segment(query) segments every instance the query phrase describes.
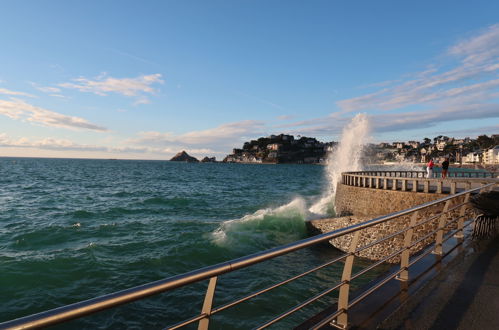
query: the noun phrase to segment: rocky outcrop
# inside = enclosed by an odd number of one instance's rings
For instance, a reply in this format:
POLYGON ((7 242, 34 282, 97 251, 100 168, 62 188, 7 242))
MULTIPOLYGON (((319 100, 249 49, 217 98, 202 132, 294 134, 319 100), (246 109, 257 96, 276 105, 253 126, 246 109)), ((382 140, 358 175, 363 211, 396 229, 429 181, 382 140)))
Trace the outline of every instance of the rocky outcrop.
POLYGON ((170 161, 187 162, 199 162, 199 160, 189 155, 184 151, 177 153, 174 157, 170 159, 170 161))
POLYGON ((214 157, 205 157, 200 161, 204 163, 210 163, 208 162, 214 163, 216 162, 216 158, 214 157))

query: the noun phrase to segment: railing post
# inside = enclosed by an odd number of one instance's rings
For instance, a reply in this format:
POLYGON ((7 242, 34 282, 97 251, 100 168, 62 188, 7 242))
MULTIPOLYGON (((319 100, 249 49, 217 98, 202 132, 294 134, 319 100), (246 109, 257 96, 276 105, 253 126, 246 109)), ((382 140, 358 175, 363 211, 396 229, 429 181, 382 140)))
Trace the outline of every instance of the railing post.
POLYGON ((206 314, 207 316, 200 320, 198 326, 198 330, 204 330, 208 329, 209 325, 210 318, 213 300, 216 288, 217 276, 210 278, 209 284, 206 293, 202 309, 202 314, 206 314))
POLYGON ((436 192, 440 194, 442 193, 443 186, 443 182, 439 180, 437 183, 437 190, 436 192))
POLYGON ((456 193, 457 183, 455 182, 451 182, 451 185, 450 194, 454 194, 456 193))
POLYGON ((440 257, 443 253, 443 251, 442 247, 444 230, 447 214, 451 201, 452 200, 447 200, 444 207, 439 219, 438 230, 436 236, 435 248, 433 252, 433 254, 440 255, 440 257))
POLYGON ((400 267, 402 271, 396 278, 401 281, 409 281, 409 272, 408 272, 410 252, 409 246, 410 246, 412 242, 412 238, 415 226, 419 215, 419 210, 413 213, 411 218, 409 228, 406 232, 404 238, 404 250, 401 255, 401 262, 400 267))
POLYGON ((384 190, 388 189, 388 180, 385 176, 384 180, 383 189, 386 189, 384 190))
POLYGON ((402 191, 406 191, 407 189, 407 179, 402 179, 402 191))
POLYGON ((392 181, 392 190, 397 190, 397 180, 395 177, 392 181))
POLYGON ((376 186, 375 186, 378 190, 379 188, 380 178, 376 177, 375 180, 376 186))
POLYGON ((360 230, 356 231, 350 244, 349 253, 352 253, 346 258, 343 270, 342 279, 345 283, 340 287, 338 302, 338 311, 344 311, 335 319, 335 325, 339 326, 342 328, 346 329, 348 325, 348 313, 349 293, 350 283, 352 271, 354 260, 354 253, 357 247, 360 235, 360 230))
POLYGON ((429 193, 429 181, 428 179, 424 181, 424 191, 425 193, 429 193))
POLYGON ((461 206, 458 223, 457 224, 458 230, 454 236, 456 238, 460 239, 464 238, 463 227, 464 229, 464 217, 468 202, 469 202, 470 194, 471 193, 467 193, 465 196, 463 204, 465 204, 461 206))
POLYGON ((413 180, 413 185, 412 190, 413 192, 417 192, 418 190, 418 180, 413 180))

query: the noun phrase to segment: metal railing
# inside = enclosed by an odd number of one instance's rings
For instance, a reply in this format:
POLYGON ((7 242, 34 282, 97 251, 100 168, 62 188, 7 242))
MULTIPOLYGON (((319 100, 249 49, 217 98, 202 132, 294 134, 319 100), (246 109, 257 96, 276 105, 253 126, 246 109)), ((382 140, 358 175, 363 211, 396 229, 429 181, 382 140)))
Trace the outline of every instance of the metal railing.
MULTIPOLYGON (((408 171, 378 170, 371 170, 369 171, 343 172, 346 174, 353 173, 363 175, 393 177, 420 178, 425 178, 427 171, 420 171, 412 170, 408 171)), ((452 170, 447 173, 447 178, 499 178, 499 172, 481 171, 452 170)), ((440 178, 442 173, 433 171, 433 178, 440 178)))
POLYGON ((345 260, 341 280, 321 292, 259 326, 256 328, 262 329, 270 326, 338 289, 337 311, 324 318, 312 328, 317 329, 329 323, 341 328, 347 327, 349 310, 369 295, 394 278, 404 281, 409 280, 409 268, 431 252, 441 255, 443 251, 443 243, 453 235, 458 238, 458 244, 462 243, 464 236, 464 228, 473 222, 473 219, 466 219, 466 211, 469 206, 470 195, 476 193, 493 189, 496 183, 490 183, 483 186, 404 210, 344 228, 236 259, 143 285, 21 318, 0 324, 1 329, 29 329, 49 326, 85 316, 97 312, 205 280, 209 281, 201 312, 179 323, 168 327, 170 329, 175 329, 198 322, 198 329, 208 329, 211 317, 232 307, 319 270, 345 260), (283 255, 340 237, 353 235, 348 252, 325 263, 258 291, 249 293, 245 296, 220 306, 213 307, 213 300, 216 293, 217 281, 220 276, 230 272, 264 262, 283 255), (400 257, 400 268, 352 300, 349 299, 351 281, 360 277, 374 268, 396 256, 400 257), (403 246, 388 254, 383 258, 352 275, 354 259, 359 253, 400 235, 404 237, 403 246), (410 216, 410 223, 402 229, 359 247, 363 243, 360 239, 362 230, 381 224, 397 220, 405 216, 410 216), (422 254, 411 256, 411 248, 431 238, 435 247, 422 254), (413 241, 414 229, 431 222, 436 222, 436 228, 413 241), (421 219, 424 209, 442 206, 442 210, 436 215, 421 219), (447 221, 447 215, 457 212, 459 215, 447 221), (455 229, 448 228, 452 223, 455 229))
POLYGON ((346 172, 342 173, 342 184, 359 187, 389 190, 395 190, 430 193, 430 192, 455 194, 459 190, 465 190, 491 182, 495 182, 497 174, 496 172, 454 172, 450 179, 432 178, 425 178, 426 172, 418 171, 360 171, 356 172, 346 172), (474 176, 466 177, 466 173, 473 173, 474 176))

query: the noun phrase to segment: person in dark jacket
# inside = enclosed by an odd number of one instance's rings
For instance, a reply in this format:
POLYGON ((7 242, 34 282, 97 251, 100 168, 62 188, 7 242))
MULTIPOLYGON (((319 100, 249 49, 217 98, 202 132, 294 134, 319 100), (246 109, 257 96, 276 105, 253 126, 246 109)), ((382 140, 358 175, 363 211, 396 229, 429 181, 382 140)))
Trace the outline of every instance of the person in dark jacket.
POLYGON ((446 161, 442 162, 442 178, 445 179, 447 177, 449 165, 449 158, 445 158, 445 160, 446 161))

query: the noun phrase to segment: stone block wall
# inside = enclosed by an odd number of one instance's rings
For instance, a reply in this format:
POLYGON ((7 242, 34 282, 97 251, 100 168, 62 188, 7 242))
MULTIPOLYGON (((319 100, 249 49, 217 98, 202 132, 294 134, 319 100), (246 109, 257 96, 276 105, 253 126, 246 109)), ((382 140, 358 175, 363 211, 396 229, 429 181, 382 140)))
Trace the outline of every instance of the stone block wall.
MULTIPOLYGON (((335 218, 310 221, 309 226, 313 231, 322 233, 347 227, 356 224, 384 215, 405 209, 447 196, 433 193, 420 193, 382 190, 339 185, 338 185, 336 205, 340 212, 353 214, 352 215, 335 218)), ((410 214, 362 230, 358 248, 364 246, 409 227, 412 215, 410 214)), ((429 221, 416 227, 412 237, 412 243, 437 229, 445 202, 422 210, 418 212, 417 223, 433 218, 429 221)), ((380 260, 403 248, 404 244, 404 234, 400 234, 388 240, 359 252, 358 256, 373 260, 380 260)), ((348 251, 354 234, 349 234, 329 241, 332 245, 343 251, 348 251)), ((445 223, 448 224, 444 231, 446 233, 456 228, 456 223, 452 224, 452 220, 458 218, 462 207, 459 207, 445 215, 445 223)), ((436 233, 418 243, 410 249, 410 255, 415 254, 425 247, 435 242, 436 233)), ((475 211, 467 204, 465 211, 465 218, 475 217, 475 211)), ((449 207, 451 209, 464 201, 464 195, 457 200, 453 200, 449 207)), ((389 259, 389 262, 396 263, 400 262, 400 256, 389 259)))
POLYGON ((337 215, 373 216, 384 215, 402 210, 445 197, 450 195, 446 194, 428 193, 405 191, 398 191, 367 188, 338 184, 337 186, 335 203, 337 215))

